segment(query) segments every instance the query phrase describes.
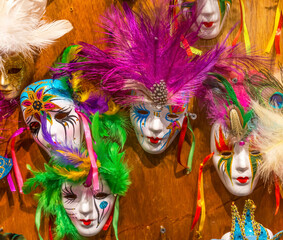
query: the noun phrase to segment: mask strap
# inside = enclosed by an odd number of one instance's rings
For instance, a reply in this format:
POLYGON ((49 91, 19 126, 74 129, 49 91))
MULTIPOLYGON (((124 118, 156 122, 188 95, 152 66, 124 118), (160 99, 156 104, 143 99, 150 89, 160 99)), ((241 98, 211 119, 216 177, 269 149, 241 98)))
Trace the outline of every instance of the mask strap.
POLYGON ((187 169, 187 174, 188 174, 192 171, 192 167, 193 157, 195 149, 195 136, 190 123, 189 120, 188 116, 186 115, 183 121, 182 127, 178 144, 177 158, 177 162, 182 166, 187 169), (189 129, 192 134, 192 140, 191 147, 188 158, 187 162, 187 166, 183 165, 181 161, 181 152, 183 144, 186 134, 187 128, 189 129))
POLYGON ((49 230, 49 240, 53 240, 52 229, 52 220, 50 216, 49 221, 49 228, 48 226, 49 230))
POLYGON ((244 38, 246 50, 246 52, 249 56, 250 54, 251 48, 250 44, 250 40, 246 24, 245 19, 245 9, 244 5, 243 0, 239 0, 240 4, 241 18, 241 24, 240 29, 239 29, 235 38, 232 43, 232 46, 234 46, 236 45, 241 34, 243 27, 244 29, 244 38))
POLYGON ((269 53, 271 50, 273 44, 275 41, 275 47, 277 55, 278 54, 280 54, 280 42, 281 30, 283 21, 282 10, 280 6, 282 3, 282 1, 280 0, 278 3, 276 11, 275 21, 274 24, 274 28, 271 37, 265 50, 266 53, 269 53))
POLYGON ((205 203, 204 199, 203 180, 203 169, 206 162, 211 159, 214 154, 214 152, 212 152, 212 153, 205 157, 203 161, 200 165, 199 171, 198 182, 198 188, 197 201, 197 205, 194 219, 191 227, 191 231, 193 230, 201 215, 201 217, 198 231, 197 232, 199 236, 199 238, 201 237, 201 233, 203 229, 205 218, 205 203))
MULTIPOLYGON (((7 147, 5 153, 5 157, 7 157, 8 146, 11 140, 11 150, 13 165, 13 167, 15 174, 16 179, 20 193, 23 193, 22 188, 23 184, 23 180, 19 167, 16 156, 15 149, 15 143, 16 137, 24 132, 24 131, 29 129, 29 127, 23 127, 14 132, 8 141, 7 147)), ((12 178, 8 176, 8 180, 10 187, 11 191, 13 191, 15 189, 14 184, 10 185, 12 178)))
POLYGON ((91 163, 91 169, 89 173, 89 176, 91 173, 92 177, 92 178, 88 176, 87 179, 86 183, 85 183, 87 187, 91 186, 91 182, 93 185, 94 192, 95 191, 99 190, 99 181, 98 170, 96 162, 97 160, 97 156, 94 150, 93 151, 92 137, 88 123, 90 122, 87 116, 81 112, 77 110, 75 110, 82 120, 84 129, 85 137, 88 151, 91 163), (92 179, 92 183, 91 181, 92 179))
POLYGON ((280 204, 280 197, 281 199, 280 190, 280 185, 278 177, 274 174, 275 191, 276 207, 275 214, 276 216, 279 210, 280 204))
POLYGON ((120 240, 118 238, 118 226, 119 210, 119 195, 117 195, 114 208, 113 221, 112 223, 115 235, 116 240, 120 240))

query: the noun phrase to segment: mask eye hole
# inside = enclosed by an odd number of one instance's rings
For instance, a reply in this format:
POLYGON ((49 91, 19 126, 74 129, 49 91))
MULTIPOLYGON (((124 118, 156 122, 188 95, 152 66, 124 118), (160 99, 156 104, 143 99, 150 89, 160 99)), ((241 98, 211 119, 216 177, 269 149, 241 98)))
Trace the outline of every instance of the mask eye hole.
POLYGON ((29 126, 30 130, 32 134, 35 134, 39 131, 40 127, 40 123, 36 121, 32 122, 31 122, 29 126))
POLYGON ((104 192, 99 192, 94 195, 95 199, 96 199, 100 200, 105 198, 110 195, 104 192))
POLYGON ((258 150, 252 150, 250 151, 251 155, 260 155, 260 151, 258 150))
POLYGON ((169 118, 173 118, 174 119, 180 117, 178 115, 174 114, 169 114, 167 115, 169 118))
POLYGON ((56 114, 55 117, 56 120, 62 120, 66 118, 69 114, 68 112, 60 112, 56 114))
POLYGON ((8 74, 16 74, 18 73, 23 69, 19 68, 11 68, 9 69, 8 70, 8 74))
POLYGON ((145 110, 139 109, 141 110, 137 110, 138 113, 142 115, 147 115, 150 113, 146 110, 145 110))
POLYGON ((228 151, 225 151, 221 153, 222 156, 227 157, 228 157, 232 156, 232 152, 228 151))

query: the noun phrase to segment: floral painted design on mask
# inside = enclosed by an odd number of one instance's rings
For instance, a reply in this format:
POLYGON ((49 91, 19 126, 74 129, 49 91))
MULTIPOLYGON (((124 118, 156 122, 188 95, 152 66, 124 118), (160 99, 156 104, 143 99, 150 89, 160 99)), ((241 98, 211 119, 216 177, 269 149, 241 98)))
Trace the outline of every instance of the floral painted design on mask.
POLYGON ((52 100, 57 96, 50 94, 46 93, 45 88, 46 87, 42 87, 36 90, 30 90, 26 91, 28 96, 28 99, 24 100, 21 104, 25 107, 24 114, 24 118, 26 119, 31 116, 34 116, 36 120, 41 121, 40 119, 40 115, 42 115, 43 116, 45 112, 46 114, 47 120, 49 121, 52 126, 52 119, 48 111, 56 109, 62 109, 57 105, 52 102, 52 100))

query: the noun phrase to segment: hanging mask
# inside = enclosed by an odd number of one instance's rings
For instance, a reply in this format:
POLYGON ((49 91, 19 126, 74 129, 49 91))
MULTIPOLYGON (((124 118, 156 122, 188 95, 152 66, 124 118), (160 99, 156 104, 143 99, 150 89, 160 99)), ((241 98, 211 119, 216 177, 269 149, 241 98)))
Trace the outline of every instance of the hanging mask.
POLYGON ((233 202, 231 206, 232 222, 231 232, 229 232, 222 236, 221 240, 240 239, 251 239, 266 240, 268 239, 273 240, 280 240, 283 235, 283 231, 279 232, 275 235, 273 237, 273 233, 270 230, 266 228, 261 224, 257 222, 256 222, 254 213, 256 209, 256 207, 253 201, 249 199, 245 201, 245 204, 242 216, 238 211, 237 207, 233 202))
POLYGON ((179 133, 181 129, 184 118, 187 112, 187 103, 182 107, 178 106, 166 105, 162 109, 155 107, 151 104, 133 104, 131 108, 130 115, 131 121, 136 134, 138 140, 143 149, 148 153, 157 154, 161 153, 166 150, 179 133))
POLYGON ((21 95, 21 105, 24 119, 32 134, 35 141, 49 153, 51 147, 49 143, 45 141, 42 129, 43 125, 41 121, 42 117, 46 115, 46 130, 51 136, 54 143, 70 147, 76 149, 80 149, 83 137, 83 129, 81 125, 80 119, 76 111, 76 106, 70 95, 68 86, 64 85, 62 80, 49 80, 51 79, 37 82, 30 85, 25 89, 21 95))
POLYGON ((92 186, 86 188, 84 184, 78 185, 67 182, 63 183, 62 188, 62 200, 63 206, 67 214, 80 235, 86 237, 90 237, 98 234, 102 229, 109 218, 114 206, 115 200, 115 196, 112 194, 108 185, 103 179, 100 179, 99 189, 94 193, 92 186))
POLYGON ((211 152, 214 152, 213 159, 213 163, 218 174, 222 182, 228 191, 232 194, 238 196, 246 196, 252 193, 259 179, 258 169, 262 159, 261 154, 257 149, 253 147, 252 140, 248 141, 242 141, 233 143, 229 137, 231 136, 227 128, 218 122, 216 122, 212 127, 211 133, 211 137, 210 142, 211 152))
POLYGON ((33 77, 33 65, 34 63, 32 58, 28 58, 26 59, 20 54, 13 54, 15 55, 10 55, 4 58, 3 59, 3 69, 0 74, 1 75, 0 80, 0 91, 3 96, 8 100, 13 99, 19 96, 23 89, 23 88, 27 86, 32 79, 33 77))

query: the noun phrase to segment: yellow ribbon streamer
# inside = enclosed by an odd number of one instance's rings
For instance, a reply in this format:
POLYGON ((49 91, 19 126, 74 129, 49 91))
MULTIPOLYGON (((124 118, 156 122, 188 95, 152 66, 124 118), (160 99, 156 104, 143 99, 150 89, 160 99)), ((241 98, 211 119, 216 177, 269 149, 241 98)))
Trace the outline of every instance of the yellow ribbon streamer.
POLYGON ((203 182, 203 175, 202 173, 201 180, 201 207, 202 205, 201 211, 201 215, 199 227, 199 232, 201 233, 203 229, 206 216, 205 205, 204 195, 203 182))
POLYGON ((272 46, 274 42, 277 30, 278 25, 280 20, 280 15, 282 10, 280 8, 280 2, 282 1, 279 1, 276 11, 276 13, 274 27, 272 34, 272 35, 265 50, 266 53, 270 53, 272 46))
POLYGON ((250 39, 249 36, 245 20, 245 8, 243 2, 243 0, 240 0, 240 2, 242 9, 242 14, 243 20, 242 18, 243 23, 244 33, 244 38, 246 50, 247 54, 250 55, 251 49, 250 39))

